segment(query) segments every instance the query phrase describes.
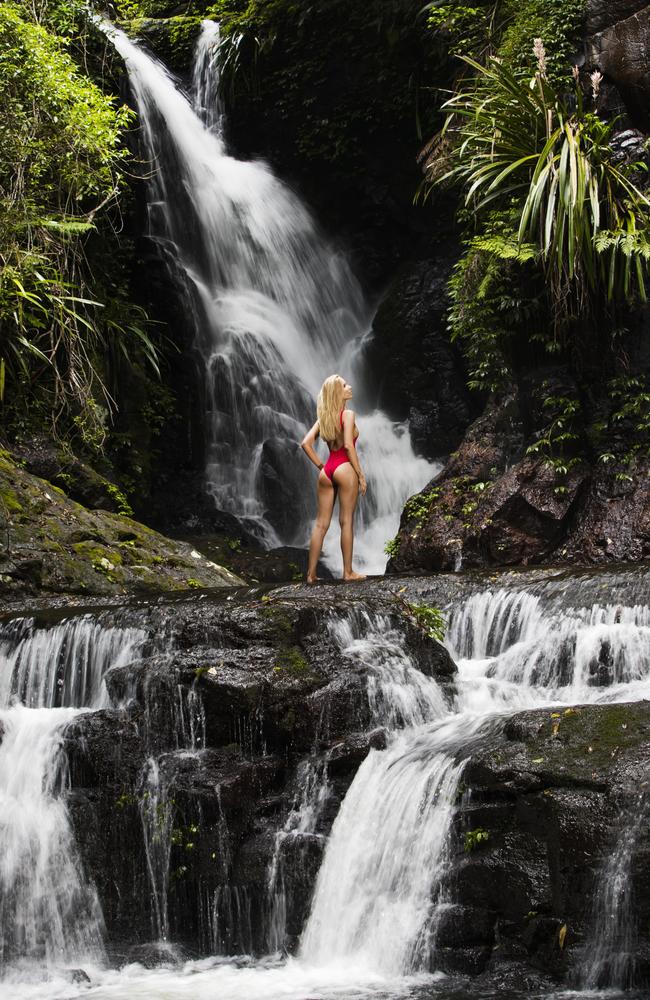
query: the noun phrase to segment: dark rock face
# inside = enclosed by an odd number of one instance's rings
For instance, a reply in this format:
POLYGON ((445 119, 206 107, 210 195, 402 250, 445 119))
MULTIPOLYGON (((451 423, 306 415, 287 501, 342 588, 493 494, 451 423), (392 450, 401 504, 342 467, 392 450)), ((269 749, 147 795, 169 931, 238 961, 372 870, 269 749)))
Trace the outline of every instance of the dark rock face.
POLYGON ((372 333, 366 351, 366 358, 377 386, 377 403, 395 419, 408 419, 413 443, 419 451, 431 458, 439 457, 456 447, 472 417, 477 414, 478 401, 470 397, 466 384, 466 374, 460 353, 450 341, 446 326, 448 302, 446 287, 455 256, 454 244, 433 260, 410 262, 402 267, 384 295, 373 321, 372 333))
POLYGON ((587 0, 585 27, 589 34, 600 31, 626 19, 644 9, 647 5, 644 0, 587 0))
MULTIPOLYGON (((648 55, 650 48, 650 8, 644 4, 623 3, 611 5, 615 10, 607 19, 607 25, 598 30, 587 42, 587 60, 605 74, 606 79, 614 84, 622 96, 634 123, 646 128, 650 123, 650 116, 648 112, 648 99, 650 95, 650 71, 648 67, 648 55), (618 17, 612 16, 614 12, 622 16, 618 17)), ((593 21, 598 24, 599 19, 594 16, 593 21)))
POLYGON ((537 390, 521 391, 491 402, 483 415, 469 429, 457 452, 453 454, 442 473, 405 509, 400 527, 398 551, 389 564, 389 572, 400 572, 411 569, 433 570, 552 563, 598 563, 642 560, 650 554, 650 496, 645 461, 641 461, 632 481, 617 479, 615 474, 582 451, 580 461, 559 477, 547 458, 526 454, 526 443, 531 440, 531 428, 539 419, 534 412, 537 390))
POLYGON ((161 914, 167 913, 168 935, 187 952, 237 954, 269 951, 272 908, 268 871, 275 853, 287 910, 284 942, 289 948, 296 940, 306 916, 327 833, 356 770, 371 748, 385 748, 387 735, 374 721, 368 698, 369 664, 345 653, 330 623, 345 617, 354 635, 364 636, 375 616, 396 633, 417 668, 448 686, 456 669, 447 651, 421 631, 391 594, 361 601, 334 588, 305 589, 294 597, 250 593, 237 597, 119 609, 110 613, 112 624, 136 624, 151 636, 143 659, 112 668, 105 677, 111 708, 79 715, 65 732, 71 782, 69 807, 85 869, 97 885, 111 948, 117 959, 139 956, 152 963, 174 959, 141 949, 161 935, 161 914), (329 774, 328 795, 315 829, 277 840, 289 813, 305 793, 305 773, 329 774), (152 898, 152 876, 157 886, 158 908, 152 898))
MULTIPOLYGON (((605 705, 563 710, 529 711, 511 718, 500 733, 487 737, 484 748, 475 750, 463 774, 464 793, 455 819, 457 849, 447 883, 454 904, 444 918, 437 941, 443 966, 451 971, 473 964, 473 969, 492 976, 518 962, 553 977, 575 982, 581 949, 594 929, 590 903, 604 864, 625 827, 637 817, 639 787, 645 786, 649 769, 650 704, 643 702, 630 705, 605 705), (479 829, 488 834, 478 845, 470 834, 479 829)), ((650 970, 647 960, 648 895, 638 889, 634 895, 634 922, 639 934, 634 975, 637 984, 648 981, 650 970)), ((641 870, 649 848, 647 830, 643 829, 632 847, 632 872, 641 870)), ((645 885, 647 874, 642 874, 640 885, 645 885)))

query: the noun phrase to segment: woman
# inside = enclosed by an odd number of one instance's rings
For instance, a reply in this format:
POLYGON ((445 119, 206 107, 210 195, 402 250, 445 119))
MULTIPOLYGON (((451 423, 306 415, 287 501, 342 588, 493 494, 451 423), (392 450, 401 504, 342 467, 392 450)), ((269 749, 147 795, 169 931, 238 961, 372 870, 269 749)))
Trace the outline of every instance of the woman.
POLYGON ((346 402, 352 398, 352 388, 340 375, 332 375, 325 380, 318 395, 317 406, 317 421, 304 437, 301 446, 311 461, 320 471, 318 479, 318 512, 310 543, 307 583, 316 582, 316 569, 325 536, 330 525, 335 499, 339 495, 339 516, 341 531, 341 547, 343 558, 343 579, 347 581, 362 580, 366 578, 352 570, 353 538, 353 518, 359 491, 365 496, 367 485, 356 454, 355 442, 359 435, 355 423, 355 413, 346 408, 346 402), (324 465, 313 446, 318 435, 327 442, 331 454, 324 465))

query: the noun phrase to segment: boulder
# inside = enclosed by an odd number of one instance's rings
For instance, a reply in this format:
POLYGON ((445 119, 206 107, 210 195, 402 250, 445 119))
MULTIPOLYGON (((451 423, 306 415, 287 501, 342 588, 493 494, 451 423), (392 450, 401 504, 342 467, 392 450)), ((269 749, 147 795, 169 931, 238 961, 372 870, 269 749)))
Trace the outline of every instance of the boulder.
POLYGON ((128 516, 101 510, 90 510, 68 497, 61 488, 25 471, 8 452, 0 452, 0 518, 4 547, 0 560, 0 594, 6 596, 39 593, 123 594, 129 591, 155 592, 203 587, 232 587, 242 581, 227 569, 207 559, 188 544, 169 539, 128 516))
MULTIPOLYGON (((592 902, 601 870, 626 825, 635 821, 639 793, 650 773, 650 702, 627 705, 600 705, 530 711, 514 716, 472 753, 463 773, 463 794, 454 823, 456 849, 445 886, 453 904, 442 916, 439 937, 443 968, 476 971, 479 948, 486 981, 507 972, 514 962, 555 978, 571 977, 579 961, 580 950, 593 932, 592 902), (472 838, 473 830, 486 834, 480 842, 472 838)), ((645 825, 633 844, 631 864, 635 884, 633 922, 639 933, 637 956, 637 982, 647 982, 648 896, 640 889, 647 879, 641 872, 650 845, 645 825)))

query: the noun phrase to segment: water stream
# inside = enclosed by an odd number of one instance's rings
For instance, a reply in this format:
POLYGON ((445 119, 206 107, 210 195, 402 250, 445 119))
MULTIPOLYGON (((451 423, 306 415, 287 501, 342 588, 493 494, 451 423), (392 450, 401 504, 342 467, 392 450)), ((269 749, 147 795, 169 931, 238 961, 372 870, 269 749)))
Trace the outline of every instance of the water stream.
MULTIPOLYGON (((315 508, 315 473, 298 444, 315 417, 315 396, 324 378, 338 370, 356 384, 359 398, 363 396, 363 372, 354 370, 353 358, 370 323, 371 312, 343 254, 326 242, 303 203, 262 161, 241 161, 230 156, 224 139, 218 93, 218 25, 206 20, 196 49, 192 90, 188 95, 162 64, 107 22, 99 22, 123 57, 138 109, 144 157, 151 167, 148 185, 149 234, 170 266, 203 363, 208 452, 206 466, 208 488, 218 508, 236 515, 265 545, 305 544, 315 508)), ((369 483, 368 495, 360 505, 356 552, 360 565, 373 572, 384 571, 383 544, 395 533, 404 501, 430 479, 436 469, 414 454, 407 429, 377 411, 362 414, 359 450, 369 483)), ((327 550, 329 561, 340 562, 336 542, 331 538, 327 550)))
MULTIPOLYGON (((449 902, 441 888, 450 863, 449 838, 464 764, 504 715, 539 705, 635 701, 650 696, 650 609, 645 605, 594 604, 588 607, 551 608, 532 591, 497 589, 473 595, 449 611, 448 641, 460 671, 454 692, 423 675, 409 656, 402 637, 384 617, 361 612, 331 621, 330 630, 343 655, 367 676, 368 699, 374 721, 389 732, 386 750, 372 749, 356 773, 331 829, 296 959, 211 958, 149 970, 135 964, 116 971, 102 963, 102 920, 94 890, 81 871, 65 808, 65 765, 56 751, 63 727, 82 706, 51 707, 61 691, 83 691, 88 704, 102 704, 101 677, 109 666, 135 654, 144 636, 136 630, 106 629, 84 618, 43 631, 28 622, 10 623, 0 635, 8 685, 4 703, 19 691, 44 691, 44 705, 30 709, 19 703, 0 712, 5 733, 0 752, 0 794, 12 802, 14 821, 0 826, 4 905, 14 909, 5 925, 18 930, 3 941, 9 978, 17 997, 73 997, 82 988, 58 980, 57 967, 83 964, 94 982, 82 994, 94 998, 168 998, 221 996, 233 1000, 374 997, 466 997, 472 993, 445 993, 445 980, 435 973, 437 918, 449 902), (58 683, 43 683, 44 647, 56 652, 58 683), (46 965, 51 979, 31 987, 25 970, 46 965)), ((622 985, 633 940, 624 885, 638 828, 630 823, 603 868, 593 938, 583 954, 597 979, 584 978, 583 986, 622 985)), ((239 891, 231 893, 226 883, 211 900, 197 902, 206 909, 206 938, 216 951, 250 939, 250 900, 239 891)), ((314 757, 299 778, 295 803, 277 839, 315 832, 328 789, 326 759, 314 757)), ((166 847, 162 837, 160 857, 152 850, 152 882, 158 886, 157 933, 164 937, 170 927, 165 909, 166 847)), ((151 762, 149 780, 155 826, 160 827, 161 783, 151 762)), ((283 892, 279 850, 269 888, 283 892)), ((281 946, 281 902, 276 918, 275 946, 281 946)), ((194 756, 202 750, 177 751, 194 756)))

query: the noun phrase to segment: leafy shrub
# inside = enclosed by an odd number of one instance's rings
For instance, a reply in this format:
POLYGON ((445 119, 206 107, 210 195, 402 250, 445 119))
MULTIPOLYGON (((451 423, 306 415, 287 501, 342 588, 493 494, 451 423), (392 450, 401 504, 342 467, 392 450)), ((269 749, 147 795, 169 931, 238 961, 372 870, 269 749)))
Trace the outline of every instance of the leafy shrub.
POLYGON ((101 447, 114 401, 101 373, 102 356, 107 349, 148 359, 155 366, 156 353, 146 330, 146 317, 136 307, 107 309, 96 294, 86 250, 110 206, 115 206, 125 181, 128 153, 121 140, 134 115, 80 71, 70 51, 70 40, 52 33, 52 24, 68 34, 75 30, 82 5, 71 0, 35 0, 34 4, 11 2, 0 8, 0 176, 0 363, 3 373, 2 395, 6 405, 18 404, 23 413, 32 400, 56 432, 64 425, 94 447, 101 447))

